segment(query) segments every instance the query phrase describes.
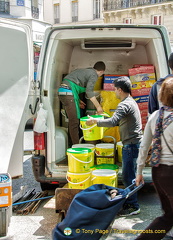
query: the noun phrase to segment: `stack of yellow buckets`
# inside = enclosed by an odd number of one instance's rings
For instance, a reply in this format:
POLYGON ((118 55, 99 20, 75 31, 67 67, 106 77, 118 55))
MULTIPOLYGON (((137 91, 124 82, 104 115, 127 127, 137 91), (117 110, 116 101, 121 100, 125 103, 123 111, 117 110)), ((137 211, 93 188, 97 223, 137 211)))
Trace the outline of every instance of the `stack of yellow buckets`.
MULTIPOLYGON (((76 144, 72 146, 72 148, 67 149, 68 161, 68 170, 67 175, 68 187, 74 189, 84 189, 94 184, 103 184, 108 185, 113 187, 117 187, 118 183, 117 172, 118 174, 118 169, 114 170, 110 169, 106 166, 114 164, 114 158, 112 157, 114 153, 114 144, 108 143, 101 143, 96 145, 87 143, 81 144, 76 144), (94 168, 94 164, 95 154, 97 155, 97 165, 101 165, 104 164, 105 166, 101 169, 94 168), (99 158, 99 156, 105 156, 105 158, 99 158)), ((84 140, 88 141, 99 140, 103 139, 103 128, 95 126, 91 127, 86 125, 87 118, 89 117, 85 117, 81 119, 80 118, 81 128, 83 130, 84 140)), ((99 115, 95 115, 91 117, 101 118, 103 117, 99 115)))
POLYGON ((109 167, 110 166, 114 164, 114 144, 110 143, 98 143, 100 144, 96 144, 96 148, 95 153, 97 157, 96 156, 96 161, 97 165, 99 165, 105 169, 101 169, 95 170, 92 172, 93 178, 92 176, 93 182, 93 184, 98 183, 103 183, 110 186, 117 187, 118 185, 118 179, 117 175, 118 173, 118 169, 114 170, 110 170, 109 167), (98 157, 101 156, 102 158, 98 157), (105 158, 102 157, 105 156, 105 158))
POLYGON ((68 161, 68 170, 67 174, 68 188, 75 189, 84 189, 90 186, 91 184, 91 173, 90 166, 91 166, 93 161, 92 156, 92 150, 88 148, 74 147, 67 149, 68 161))

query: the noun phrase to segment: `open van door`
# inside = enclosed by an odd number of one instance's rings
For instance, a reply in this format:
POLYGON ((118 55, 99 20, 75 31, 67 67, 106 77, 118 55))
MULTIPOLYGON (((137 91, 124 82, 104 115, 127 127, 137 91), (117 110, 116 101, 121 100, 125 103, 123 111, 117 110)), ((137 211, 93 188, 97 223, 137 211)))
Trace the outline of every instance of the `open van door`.
MULTIPOLYGON (((32 69, 33 63, 33 48, 32 44, 31 31, 29 26, 23 23, 6 20, 1 18, 0 21, 0 92, 0 173, 9 173, 13 177, 21 176, 23 173, 23 138, 26 121, 30 118, 29 106, 31 99, 28 98, 33 73, 32 69)), ((31 90, 30 94, 34 96, 34 90, 31 90)))

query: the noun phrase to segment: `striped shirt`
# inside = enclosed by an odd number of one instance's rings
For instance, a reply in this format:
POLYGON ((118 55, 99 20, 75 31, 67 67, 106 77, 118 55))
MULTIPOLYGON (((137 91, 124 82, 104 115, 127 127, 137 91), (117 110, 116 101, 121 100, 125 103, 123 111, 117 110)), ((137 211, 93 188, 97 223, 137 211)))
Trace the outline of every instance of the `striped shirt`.
POLYGON ((97 121, 97 125, 101 127, 110 127, 119 126, 120 132, 121 142, 122 140, 123 145, 128 144, 136 144, 140 142, 141 142, 142 136, 142 128, 141 117, 139 109, 137 104, 134 99, 130 96, 129 96, 119 103, 119 104, 112 117, 107 119, 97 121))

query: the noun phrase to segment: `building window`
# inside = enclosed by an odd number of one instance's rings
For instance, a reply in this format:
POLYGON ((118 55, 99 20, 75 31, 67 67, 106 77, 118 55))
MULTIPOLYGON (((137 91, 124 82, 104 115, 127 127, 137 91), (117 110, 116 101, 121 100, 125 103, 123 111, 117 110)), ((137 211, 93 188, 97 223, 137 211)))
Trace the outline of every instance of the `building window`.
POLYGON ((39 13, 38 0, 31 0, 31 5, 32 17, 36 19, 39 19, 39 13))
POLYGON ((152 24, 157 25, 161 25, 161 16, 159 15, 153 15, 152 18, 152 24))
POLYGON ((59 4, 55 4, 54 7, 54 22, 56 23, 60 23, 60 9, 59 4))
POLYGON ((121 6, 122 8, 126 8, 130 7, 130 1, 128 0, 122 0, 121 2, 121 6))
POLYGON ((103 10, 106 11, 108 10, 108 5, 109 7, 108 0, 104 0, 103 6, 103 10))
POLYGON ((0 12, 9 13, 10 13, 10 7, 9 0, 0 0, 0 12))
POLYGON ((131 24, 132 23, 132 19, 130 18, 124 18, 123 21, 123 23, 127 24, 131 24))
POLYGON ((78 21, 78 1, 72 1, 72 22, 74 22, 78 21))
POLYGON ((93 19, 99 19, 100 17, 100 0, 93 0, 93 19))

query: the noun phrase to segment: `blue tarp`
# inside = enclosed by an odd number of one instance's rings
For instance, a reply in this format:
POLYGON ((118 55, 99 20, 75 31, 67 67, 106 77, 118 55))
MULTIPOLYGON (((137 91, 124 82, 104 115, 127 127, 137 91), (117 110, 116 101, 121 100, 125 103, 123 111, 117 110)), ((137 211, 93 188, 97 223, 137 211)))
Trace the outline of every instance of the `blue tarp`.
POLYGON ((53 240, 63 240, 67 239, 74 240, 95 240, 99 239, 114 219, 117 213, 121 208, 125 201, 127 194, 131 191, 128 188, 124 189, 115 188, 102 184, 96 184, 76 194, 67 212, 66 216, 62 222, 56 225, 55 229, 53 231, 53 240), (118 194, 115 198, 111 199, 110 190, 113 189, 118 189, 118 194))

